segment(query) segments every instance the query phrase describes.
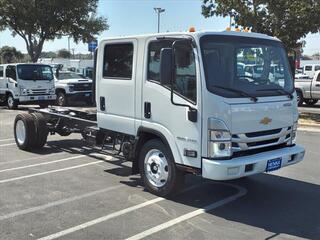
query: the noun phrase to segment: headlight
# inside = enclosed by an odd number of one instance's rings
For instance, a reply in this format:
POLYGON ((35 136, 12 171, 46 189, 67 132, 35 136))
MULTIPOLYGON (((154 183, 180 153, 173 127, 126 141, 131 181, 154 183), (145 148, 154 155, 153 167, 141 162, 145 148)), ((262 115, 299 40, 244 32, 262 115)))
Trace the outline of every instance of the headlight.
POLYGON ((295 122, 292 127, 291 135, 290 140, 287 144, 290 145, 294 145, 296 142, 296 134, 298 126, 298 122, 295 122))
POLYGON ((74 91, 74 85, 69 85, 69 91, 72 92, 74 91))
POLYGON ((219 131, 213 130, 209 130, 208 152, 208 157, 210 158, 229 157, 232 155, 232 150, 231 135, 229 131, 223 131, 217 130, 219 131))
POLYGON ((291 141, 292 144, 295 144, 296 142, 296 134, 298 126, 298 122, 295 122, 292 128, 291 141))
POLYGON ((27 89, 25 88, 20 88, 21 93, 22 95, 26 95, 27 93, 27 89))

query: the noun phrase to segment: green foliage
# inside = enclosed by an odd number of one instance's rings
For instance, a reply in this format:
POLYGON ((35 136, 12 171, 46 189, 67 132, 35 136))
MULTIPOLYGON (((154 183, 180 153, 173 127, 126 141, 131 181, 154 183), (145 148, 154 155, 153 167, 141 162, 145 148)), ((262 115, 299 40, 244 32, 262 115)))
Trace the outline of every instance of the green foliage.
POLYGON ((16 50, 16 48, 7 46, 2 46, 4 47, 0 48, 0 57, 1 63, 9 63, 18 62, 22 60, 24 56, 23 55, 20 51, 16 50))
POLYGON ((79 0, 75 1, 57 0, 0 0, 0 28, 6 28, 12 31, 12 34, 21 36, 24 40, 29 54, 32 61, 36 62, 40 55, 45 41, 50 40, 64 36, 69 36, 73 38, 75 42, 88 42, 94 39, 96 35, 108 29, 107 20, 106 18, 96 16, 98 0, 79 0))
POLYGON ((66 49, 60 49, 57 54, 57 57, 60 58, 71 58, 71 53, 66 49))
POLYGON ((297 48, 301 48, 302 44, 298 41, 309 33, 317 33, 320 29, 320 1, 314 0, 240 0, 203 0, 202 13, 205 17, 218 16, 222 16, 224 17, 232 15, 237 25, 245 27, 251 27, 252 31, 266 34, 277 37, 282 40, 288 50, 293 50, 297 48))

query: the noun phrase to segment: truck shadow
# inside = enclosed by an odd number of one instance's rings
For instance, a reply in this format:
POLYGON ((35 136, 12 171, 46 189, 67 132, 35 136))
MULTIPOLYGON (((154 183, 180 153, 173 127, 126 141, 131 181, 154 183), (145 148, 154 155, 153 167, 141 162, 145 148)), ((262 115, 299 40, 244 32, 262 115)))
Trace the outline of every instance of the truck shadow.
MULTIPOLYGON (((266 230, 272 233, 267 239, 276 237, 280 234, 284 234, 311 239, 319 239, 320 235, 320 185, 310 183, 269 174, 260 174, 258 175, 239 180, 229 181, 227 183, 239 186, 248 190, 246 195, 228 204, 217 208, 207 213, 227 220, 266 230)), ((104 170, 105 172, 122 177, 120 183, 133 187, 141 187, 142 183, 141 178, 137 175, 131 176, 131 167, 123 159, 113 158, 109 160, 98 155, 91 155, 94 153, 98 153, 96 149, 84 146, 83 141, 71 139, 67 140, 49 141, 47 147, 37 152, 39 154, 47 154, 65 151, 71 154, 83 154, 95 159, 102 160, 109 164, 114 165, 114 168, 104 170)), ((211 203, 233 195, 237 193, 237 189, 229 186, 225 186, 217 182, 204 180, 199 177, 188 175, 186 179, 185 189, 190 186, 198 184, 199 186, 191 191, 187 191, 168 199, 174 203, 190 206, 196 208, 201 208, 211 203)), ((209 218, 203 215, 212 225, 214 220, 211 223, 209 218)), ((215 230, 208 227, 208 232, 215 230)))

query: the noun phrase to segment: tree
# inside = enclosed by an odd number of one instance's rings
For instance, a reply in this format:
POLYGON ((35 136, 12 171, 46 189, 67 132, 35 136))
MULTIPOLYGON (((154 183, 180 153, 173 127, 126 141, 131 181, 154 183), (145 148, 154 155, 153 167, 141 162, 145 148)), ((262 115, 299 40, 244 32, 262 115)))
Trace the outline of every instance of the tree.
POLYGON ((202 13, 205 17, 218 16, 226 17, 232 15, 234 18, 236 24, 245 27, 250 27, 252 31, 266 34, 278 37, 285 45, 288 51, 291 51, 301 47, 300 39, 304 37, 309 33, 317 33, 320 29, 320 17, 316 17, 320 15, 320 2, 315 0, 244 0, 240 1, 234 0, 203 0, 202 13))
POLYGON ((68 50, 64 49, 60 49, 57 54, 57 57, 62 58, 70 58, 71 56, 71 54, 68 50))
POLYGON ((17 48, 7 46, 3 46, 0 50, 0 55, 2 64, 3 63, 9 63, 18 62, 22 60, 24 56, 23 55, 21 52, 16 49, 17 48))
POLYGON ((103 31, 108 29, 107 19, 105 18, 96 16, 98 0, 79 0, 75 1, 57 0, 0 0, 0 27, 9 29, 14 36, 18 35, 23 38, 26 44, 26 47, 32 61, 36 62, 40 55, 45 41, 50 40, 64 36, 71 36, 76 43, 80 41, 85 43, 94 40, 95 36, 103 31))

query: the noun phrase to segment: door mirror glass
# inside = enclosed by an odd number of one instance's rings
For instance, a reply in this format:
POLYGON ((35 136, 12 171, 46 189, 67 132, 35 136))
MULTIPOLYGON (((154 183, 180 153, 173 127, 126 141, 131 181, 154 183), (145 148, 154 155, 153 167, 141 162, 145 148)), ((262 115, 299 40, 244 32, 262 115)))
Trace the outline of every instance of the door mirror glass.
POLYGON ((173 61, 172 63, 173 53, 172 48, 164 48, 161 50, 160 57, 160 83, 163 85, 170 85, 172 81, 173 61))

